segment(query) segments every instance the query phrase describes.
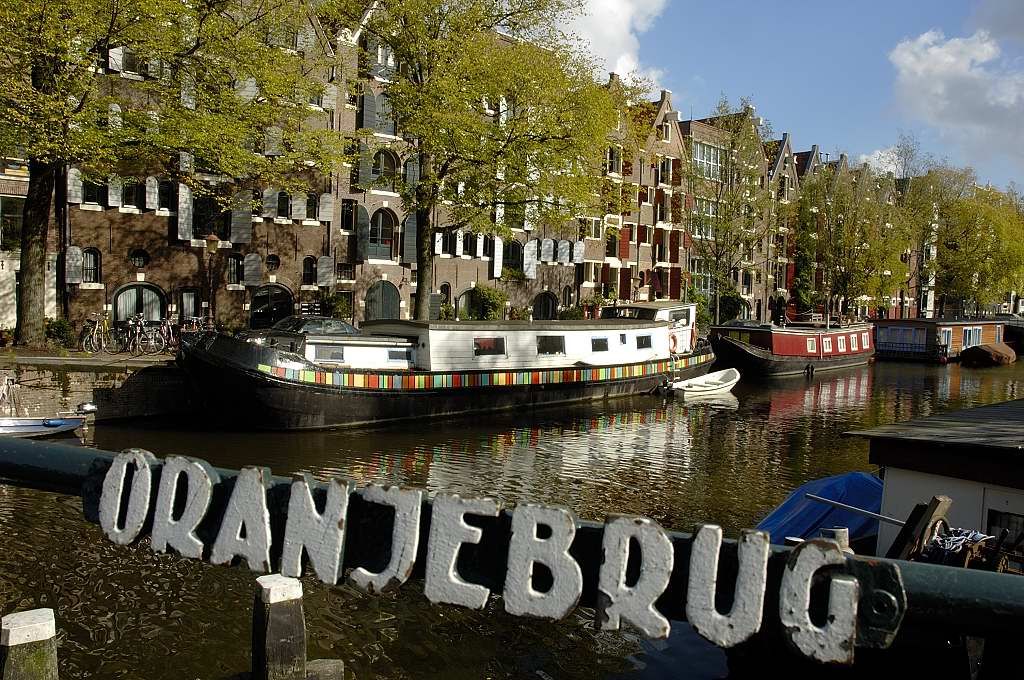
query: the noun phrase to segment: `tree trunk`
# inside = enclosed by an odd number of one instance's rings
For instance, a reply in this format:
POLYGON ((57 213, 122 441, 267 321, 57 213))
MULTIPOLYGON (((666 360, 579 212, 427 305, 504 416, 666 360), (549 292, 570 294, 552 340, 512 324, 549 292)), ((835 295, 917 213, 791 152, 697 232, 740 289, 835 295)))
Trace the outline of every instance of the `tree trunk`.
POLYGON ((29 162, 29 186, 24 208, 20 260, 20 283, 17 304, 17 324, 15 332, 15 344, 42 348, 45 344, 45 322, 48 231, 53 193, 59 168, 58 163, 33 160, 29 162))
POLYGON ((416 189, 417 207, 416 211, 417 225, 417 242, 416 247, 417 269, 416 275, 417 289, 414 317, 419 321, 429 321, 431 293, 433 288, 433 234, 431 216, 431 207, 434 203, 433 164, 433 158, 426 154, 420 154, 420 183, 416 189))
POLYGON ((68 286, 66 279, 66 257, 70 236, 70 224, 67 197, 67 182, 68 166, 62 163, 59 167, 55 176, 54 199, 54 215, 58 238, 58 254, 56 268, 56 289, 58 306, 61 318, 68 319, 70 310, 70 298, 68 286))

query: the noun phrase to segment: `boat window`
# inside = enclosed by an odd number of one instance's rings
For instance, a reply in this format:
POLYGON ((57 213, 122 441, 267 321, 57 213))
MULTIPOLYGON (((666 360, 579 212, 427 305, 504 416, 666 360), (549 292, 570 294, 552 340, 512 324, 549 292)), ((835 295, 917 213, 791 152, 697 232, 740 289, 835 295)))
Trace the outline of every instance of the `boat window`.
POLYGON ((324 345, 315 345, 315 358, 319 361, 329 361, 340 362, 344 360, 344 348, 340 346, 324 345))
POLYGON ((627 342, 627 338, 626 334, 620 334, 619 336, 620 340, 620 344, 621 344, 625 345, 627 342))
POLYGON ((565 354, 565 343, 564 336, 537 336, 537 353, 540 355, 565 354))
POLYGON ((638 335, 636 338, 637 348, 639 349, 648 348, 652 348, 652 341, 650 335, 638 335))
POLYGON ((869 332, 861 332, 861 338, 862 342, 861 343, 863 349, 869 349, 869 332))
POLYGON ((851 351, 858 351, 858 339, 857 334, 850 334, 849 338, 850 340, 850 345, 851 351))
POLYGON ((832 344, 832 338, 828 337, 822 338, 822 349, 824 353, 830 353, 833 351, 832 344))
POLYGON ((411 349, 402 349, 398 350, 388 350, 388 361, 411 361, 411 349))
POLYGON ((596 337, 591 340, 593 352, 601 352, 609 350, 608 342, 608 338, 604 337, 596 337))
POLYGON ((845 336, 837 336, 838 350, 840 352, 846 352, 846 340, 845 336))
POLYGON ((816 353, 817 351, 816 338, 806 338, 806 349, 808 353, 816 353))
POLYGON ((690 309, 677 310, 673 310, 670 314, 671 321, 676 322, 680 322, 684 325, 689 325, 690 319, 690 309))
POLYGON ((505 339, 502 337, 485 337, 481 338, 474 338, 474 355, 478 356, 501 355, 505 355, 505 339))

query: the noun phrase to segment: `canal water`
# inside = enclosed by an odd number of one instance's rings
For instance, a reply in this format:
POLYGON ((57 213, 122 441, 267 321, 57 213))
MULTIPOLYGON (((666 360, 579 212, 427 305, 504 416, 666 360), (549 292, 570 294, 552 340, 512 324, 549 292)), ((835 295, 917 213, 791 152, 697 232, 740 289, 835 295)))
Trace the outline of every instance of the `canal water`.
MULTIPOLYGON (((882 363, 839 374, 761 384, 740 383, 729 398, 694 405, 650 396, 586 406, 367 430, 302 434, 259 434, 217 431, 218 417, 145 428, 99 424, 85 434, 86 444, 109 450, 142 446, 159 456, 184 453, 230 469, 258 463, 280 474, 306 470, 319 477, 346 476, 361 484, 379 482, 461 493, 569 506, 583 519, 601 520, 608 513, 634 513, 654 518, 667 528, 689 530, 698 522, 719 523, 729 536, 754 525, 801 482, 851 470, 871 470, 864 441, 844 435, 851 430, 1017 397, 1024 364, 987 370, 882 363)), ((37 607, 54 607, 58 621, 63 678, 228 678, 247 669, 253 575, 243 569, 226 569, 150 552, 147 542, 131 548, 115 547, 83 519, 79 499, 0 486, 0 613, 37 607)), ((723 653, 699 639, 686 625, 675 625, 669 641, 645 642, 628 632, 594 632, 591 611, 581 610, 559 623, 541 623, 508 617, 496 600, 482 613, 428 605, 417 582, 407 583, 400 592, 370 597, 347 587, 326 588, 305 580, 311 658, 343 658, 354 677, 368 679, 595 678, 642 679, 723 677, 727 672, 723 653)), ((66 375, 35 381, 39 389, 67 389, 66 375)))

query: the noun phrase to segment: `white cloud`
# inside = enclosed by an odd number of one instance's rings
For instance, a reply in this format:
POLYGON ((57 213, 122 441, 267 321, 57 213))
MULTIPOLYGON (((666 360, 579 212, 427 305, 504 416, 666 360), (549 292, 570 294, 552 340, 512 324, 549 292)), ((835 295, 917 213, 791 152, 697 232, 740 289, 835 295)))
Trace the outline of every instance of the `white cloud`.
POLYGON ((941 31, 933 30, 912 39, 901 41, 888 55, 897 72, 896 95, 905 111, 935 128, 945 141, 962 146, 970 162, 977 163, 992 154, 1005 154, 1024 167, 1024 69, 1003 59, 999 43, 988 31, 979 30, 969 37, 947 39, 941 31))
POLYGON ((869 154, 861 154, 858 158, 858 166, 866 163, 877 172, 891 172, 895 173, 897 169, 897 159, 895 145, 889 147, 875 150, 869 154))
POLYGON ((587 42, 591 50, 607 70, 625 76, 636 72, 657 84, 664 75, 663 70, 642 65, 639 59, 640 36, 650 28, 667 4, 668 0, 588 0, 582 15, 568 29, 587 42))

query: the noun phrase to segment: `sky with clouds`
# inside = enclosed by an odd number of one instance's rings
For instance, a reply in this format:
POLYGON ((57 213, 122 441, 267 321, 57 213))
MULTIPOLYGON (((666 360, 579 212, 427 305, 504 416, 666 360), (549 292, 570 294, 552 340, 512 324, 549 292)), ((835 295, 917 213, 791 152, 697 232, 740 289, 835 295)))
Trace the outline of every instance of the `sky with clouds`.
POLYGON ((622 74, 637 71, 673 93, 673 102, 684 118, 707 116, 723 93, 734 101, 749 96, 777 133, 790 132, 797 151, 817 143, 822 151, 879 162, 902 130, 916 135, 926 151, 957 164, 974 166, 981 180, 1003 185, 1012 180, 1024 185, 1024 0, 858 0, 854 2, 822 2, 818 0, 587 0, 588 12, 573 26, 608 69, 622 74))

